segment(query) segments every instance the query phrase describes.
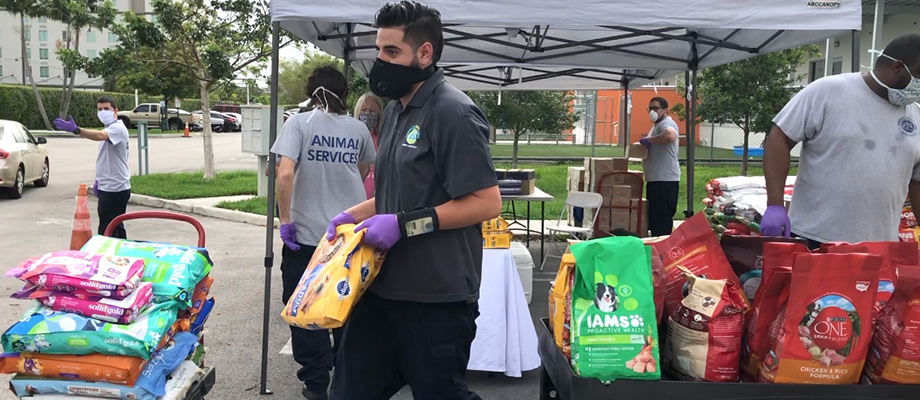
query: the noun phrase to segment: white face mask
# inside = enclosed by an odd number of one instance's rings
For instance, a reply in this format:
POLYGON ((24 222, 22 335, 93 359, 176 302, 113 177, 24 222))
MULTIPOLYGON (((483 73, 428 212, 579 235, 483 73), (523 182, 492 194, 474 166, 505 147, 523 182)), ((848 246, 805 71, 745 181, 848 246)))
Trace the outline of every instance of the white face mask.
POLYGON ((658 112, 654 110, 650 110, 649 113, 649 117, 651 121, 651 122, 655 123, 658 122, 659 118, 658 112))
POLYGON ((317 93, 322 93, 322 104, 317 105, 314 109, 310 117, 308 118, 307 123, 309 123, 316 114, 318 110, 322 110, 323 114, 328 115, 329 109, 329 103, 328 99, 327 94, 337 99, 341 104, 342 102, 338 95, 329 90, 324 87, 320 86, 311 94, 311 98, 313 97, 317 97, 317 93), (322 105, 322 108, 318 107, 322 105))
MULTIPOLYGON (((909 83, 905 88, 899 89, 892 88, 885 84, 875 75, 874 70, 870 71, 870 75, 878 84, 887 89, 888 93, 889 101, 896 106, 906 106, 916 102, 920 102, 920 78, 915 77, 905 63, 905 68, 910 75, 911 79, 909 83)), ((891 57, 881 53, 881 57, 885 57, 893 61, 898 61, 891 57)))
POLYGON ((98 119, 106 126, 110 125, 118 120, 117 119, 113 110, 98 110, 97 115, 98 119))

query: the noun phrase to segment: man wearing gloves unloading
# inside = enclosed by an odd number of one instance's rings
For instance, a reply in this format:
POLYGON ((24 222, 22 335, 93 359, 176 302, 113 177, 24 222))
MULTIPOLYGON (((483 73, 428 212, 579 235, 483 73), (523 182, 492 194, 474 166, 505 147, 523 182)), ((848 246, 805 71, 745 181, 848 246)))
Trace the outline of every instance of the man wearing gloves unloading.
MULTIPOLYGON (((650 120, 654 123, 647 136, 641 139, 640 143, 649 149, 647 159, 642 163, 646 182, 646 193, 648 204, 648 210, 649 228, 653 237, 668 235, 673 231, 673 218, 676 211, 679 191, 679 184, 681 173, 678 161, 678 125, 668 114, 668 105, 667 100, 661 97, 655 97, 650 100, 648 110, 650 120)), ((636 232, 644 235, 646 232, 636 232)))
POLYGON ((471 344, 475 336, 482 257, 481 222, 499 216, 501 201, 488 147, 489 125, 482 113, 465 94, 446 82, 444 72, 436 67, 444 45, 439 11, 415 2, 404 1, 385 5, 376 16, 378 57, 369 75, 371 90, 380 97, 393 99, 385 110, 379 142, 379 154, 375 167, 376 197, 347 210, 332 221, 327 232, 334 231, 337 224, 361 222, 357 229, 365 229, 364 244, 389 251, 379 273, 349 317, 336 361, 331 399, 338 400, 387 399, 408 384, 415 399, 471 400, 480 398, 468 389, 465 377, 471 344))
MULTIPOLYGON (((123 122, 117 119, 117 106, 114 100, 108 96, 103 96, 97 99, 97 117, 104 126, 104 130, 92 130, 78 127, 71 116, 66 121, 59 118, 54 119, 54 126, 60 130, 71 132, 84 138, 99 142, 95 173, 95 179, 92 190, 98 201, 97 210, 99 219, 98 234, 102 235, 109 224, 116 217, 125 213, 128 201, 131 195, 130 172, 128 165, 129 136, 128 131, 123 122)), ((123 224, 119 224, 112 233, 113 237, 125 239, 127 235, 123 224)))
MULTIPOLYGON (((281 265, 283 285, 282 301, 286 303, 296 288, 330 220, 345 209, 367 199, 362 181, 368 173, 375 156, 373 144, 366 125, 346 114, 347 83, 343 74, 332 66, 315 68, 307 82, 307 90, 316 106, 311 112, 294 115, 285 123, 271 152, 280 157, 280 165, 277 170, 277 189, 281 239, 283 243, 281 265)), ((293 358, 302 366, 296 375, 303 384, 302 395, 311 400, 326 400, 335 348, 330 344, 328 331, 311 331, 291 326, 293 358)), ((335 333, 336 343, 339 336, 337 329, 335 333)))
POLYGON ((894 39, 879 56, 873 69, 867 73, 854 73, 822 78, 808 85, 792 99, 774 119, 774 126, 765 143, 764 165, 769 204, 760 223, 764 236, 798 236, 809 240, 812 247, 828 242, 897 241, 902 206, 908 193, 912 204, 920 204, 920 139, 918 135, 920 90, 920 34, 909 34, 894 39), (789 217, 784 206, 784 188, 790 165, 790 150, 798 143, 802 143, 798 172, 789 217))

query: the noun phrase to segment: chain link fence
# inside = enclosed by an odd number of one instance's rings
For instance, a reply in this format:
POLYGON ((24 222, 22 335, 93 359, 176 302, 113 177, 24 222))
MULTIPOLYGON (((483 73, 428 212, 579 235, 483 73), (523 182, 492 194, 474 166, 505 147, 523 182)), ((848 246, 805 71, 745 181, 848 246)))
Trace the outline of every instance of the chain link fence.
MULTIPOLYGON (((714 162, 729 160, 741 160, 744 141, 744 133, 743 129, 733 124, 719 124, 704 122, 700 124, 699 143, 696 153, 696 159, 702 161, 708 160, 714 162)), ((762 160, 764 142, 767 134, 760 132, 750 132, 748 140, 748 154, 750 160, 762 160)), ((794 157, 799 157, 800 146, 796 146, 790 154, 794 157)))

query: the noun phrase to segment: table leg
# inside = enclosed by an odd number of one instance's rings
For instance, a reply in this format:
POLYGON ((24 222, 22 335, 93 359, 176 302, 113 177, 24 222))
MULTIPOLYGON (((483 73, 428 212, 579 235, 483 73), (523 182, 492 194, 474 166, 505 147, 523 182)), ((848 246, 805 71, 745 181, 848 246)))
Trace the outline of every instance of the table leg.
POLYGON ((530 223, 531 216, 530 212, 530 208, 531 202, 527 200, 527 217, 526 226, 527 234, 526 232, 527 244, 528 249, 531 240, 530 223))
POLYGON ((540 260, 542 265, 545 256, 545 252, 544 248, 545 244, 545 232, 546 234, 545 225, 545 202, 541 202, 541 233, 540 237, 541 243, 540 250, 541 248, 541 255, 540 260))

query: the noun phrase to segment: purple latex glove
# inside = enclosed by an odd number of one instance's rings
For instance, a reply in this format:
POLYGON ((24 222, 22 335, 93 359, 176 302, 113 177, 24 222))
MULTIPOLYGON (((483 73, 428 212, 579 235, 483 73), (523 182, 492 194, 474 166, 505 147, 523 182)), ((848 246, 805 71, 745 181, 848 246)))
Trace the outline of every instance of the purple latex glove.
POLYGON ((280 225, 280 236, 282 241, 286 246, 292 250, 296 251, 300 250, 300 246, 296 243, 296 226, 292 223, 285 223, 280 225))
POLYGON ((98 197, 98 180, 96 180, 93 185, 92 188, 92 192, 94 196, 98 197))
POLYGON ((332 219, 329 224, 326 231, 326 237, 327 241, 332 241, 335 236, 336 229, 339 225, 348 224, 353 224, 356 222, 353 216, 345 212, 342 212, 332 219))
POLYGON ((649 139, 644 137, 639 140, 639 143, 647 148, 650 148, 651 144, 649 141, 649 139))
POLYGON ((53 122, 55 127, 60 130, 69 132, 73 133, 77 135, 79 134, 79 128, 76 124, 70 115, 67 120, 59 119, 61 118, 56 118, 53 122))
POLYGON ((355 228, 355 232, 366 229, 363 239, 363 243, 382 250, 389 250, 401 237, 401 232, 399 228, 398 221, 394 214, 380 214, 372 217, 364 221, 355 228))
POLYGON ((790 237, 791 231, 791 223, 784 206, 776 205, 771 205, 767 207, 760 224, 761 232, 763 236, 779 236, 790 237))

